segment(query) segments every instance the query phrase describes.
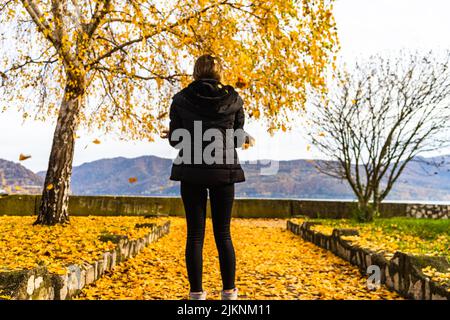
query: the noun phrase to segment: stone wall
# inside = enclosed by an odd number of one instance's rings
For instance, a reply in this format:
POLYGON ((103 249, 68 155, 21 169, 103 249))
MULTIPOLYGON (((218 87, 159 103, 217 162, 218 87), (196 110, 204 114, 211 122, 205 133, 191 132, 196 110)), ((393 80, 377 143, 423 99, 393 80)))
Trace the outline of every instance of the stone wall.
POLYGON ((77 265, 76 264, 68 266, 66 274, 60 275, 49 273, 45 267, 39 267, 30 270, 8 271, 0 272, 0 295, 7 296, 15 300, 68 300, 80 293, 83 287, 94 282, 101 277, 104 273, 113 269, 120 263, 135 256, 140 252, 148 245, 169 233, 170 227, 170 220, 161 226, 152 226, 148 234, 142 238, 134 240, 130 240, 125 237, 118 239, 115 249, 104 253, 100 259, 89 264, 77 265))
POLYGON ((325 235, 309 228, 318 222, 305 222, 300 225, 289 221, 287 223, 287 229, 303 238, 303 239, 332 252, 338 256, 358 267, 362 274, 366 275, 368 266, 374 265, 379 267, 381 277, 380 282, 385 285, 390 289, 395 291, 407 298, 418 300, 450 300, 450 287, 446 287, 431 280, 422 273, 421 269, 429 265, 441 272, 448 272, 450 265, 445 257, 416 256, 410 255, 400 252, 395 253, 392 259, 388 260, 381 254, 367 249, 354 246, 349 242, 342 239, 342 236, 354 235, 358 235, 357 230, 343 229, 335 229, 331 236, 325 235))
POLYGON ((407 216, 412 217, 421 218, 444 219, 450 219, 450 205, 444 205, 422 204, 408 204, 406 210, 407 216))
MULTIPOLYGON (((352 212, 355 207, 355 202, 349 201, 279 199, 249 199, 237 198, 232 212, 234 217, 251 218, 288 218, 297 215, 302 215, 314 218, 350 218, 352 212)), ((69 206, 70 213, 75 216, 104 215, 112 216, 123 215, 149 215, 159 213, 167 214, 173 216, 180 216, 184 215, 183 203, 179 197, 143 197, 121 196, 71 196, 69 206)), ((382 204, 380 209, 382 217, 407 216, 445 218, 449 217, 449 205, 408 204, 404 203, 391 203, 387 202, 382 204)), ((0 215, 36 215, 38 210, 40 197, 35 195, 11 195, 0 198, 0 215)), ((210 214, 208 205, 208 216, 210 214)))

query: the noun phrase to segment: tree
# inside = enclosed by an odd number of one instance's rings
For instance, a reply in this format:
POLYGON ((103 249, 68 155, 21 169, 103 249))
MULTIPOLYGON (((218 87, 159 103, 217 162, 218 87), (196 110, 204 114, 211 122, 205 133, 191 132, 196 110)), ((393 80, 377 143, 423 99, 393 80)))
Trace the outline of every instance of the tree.
POLYGON ((364 62, 358 63, 349 72, 344 66, 337 69, 329 82, 327 95, 324 99, 323 94, 314 94, 311 100, 311 112, 308 117, 310 125, 308 136, 312 144, 318 148, 325 156, 335 161, 316 161, 318 169, 327 175, 346 180, 357 197, 361 220, 370 221, 379 210, 380 203, 385 199, 409 162, 422 153, 438 150, 449 144, 450 108, 450 52, 443 55, 414 53, 409 55, 405 53, 396 58, 386 58, 375 56, 364 62))
POLYGON ((190 81, 188 67, 199 54, 210 53, 221 57, 226 68, 225 81, 240 86, 250 117, 267 119, 269 130, 285 129, 290 111, 302 110, 306 97, 305 86, 324 87, 324 72, 337 50, 337 35, 332 13, 332 0, 270 1, 223 0, 169 1, 134 0, 2 0, 0 5, 1 47, 3 60, 1 65, 3 109, 17 103, 26 117, 32 116, 43 120, 53 116, 58 116, 37 223, 42 224, 62 223, 68 221, 68 196, 76 133, 80 126, 115 131, 125 138, 152 138, 160 129, 160 123, 167 116, 168 102, 176 90, 190 81))

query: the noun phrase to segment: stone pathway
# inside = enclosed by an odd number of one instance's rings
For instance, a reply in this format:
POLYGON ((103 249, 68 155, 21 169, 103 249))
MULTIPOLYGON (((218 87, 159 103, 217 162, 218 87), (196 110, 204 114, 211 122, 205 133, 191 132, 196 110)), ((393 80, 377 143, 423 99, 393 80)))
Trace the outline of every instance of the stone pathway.
MULTIPOLYGON (((376 291, 369 291, 366 287, 366 280, 355 267, 330 253, 286 231, 286 220, 248 219, 232 219, 232 235, 237 257, 237 283, 242 299, 401 299, 398 295, 382 287, 376 291)), ((188 283, 185 270, 184 251, 186 232, 185 219, 170 217, 172 223, 170 234, 147 248, 135 258, 124 263, 92 285, 84 289, 79 299, 185 299, 188 291, 188 283)), ((209 299, 218 299, 221 287, 220 273, 217 253, 212 232, 211 220, 208 218, 204 248, 203 283, 209 299)))

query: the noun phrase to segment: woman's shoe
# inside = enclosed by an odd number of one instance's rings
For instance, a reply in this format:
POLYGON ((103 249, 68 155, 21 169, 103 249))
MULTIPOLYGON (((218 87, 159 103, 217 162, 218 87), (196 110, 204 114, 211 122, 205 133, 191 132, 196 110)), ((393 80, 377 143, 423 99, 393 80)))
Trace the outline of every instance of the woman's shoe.
POLYGON ((203 291, 201 292, 189 292, 189 300, 206 300, 207 291, 203 291))
POLYGON ((236 288, 234 288, 233 291, 229 292, 222 290, 221 293, 221 300, 237 300, 238 298, 238 289, 236 288))

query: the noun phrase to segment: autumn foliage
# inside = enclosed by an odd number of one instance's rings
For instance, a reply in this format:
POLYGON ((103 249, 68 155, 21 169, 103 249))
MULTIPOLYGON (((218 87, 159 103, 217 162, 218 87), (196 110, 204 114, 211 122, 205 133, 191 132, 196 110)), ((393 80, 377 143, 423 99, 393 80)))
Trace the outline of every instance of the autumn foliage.
POLYGON ((31 115, 41 119, 58 115, 45 183, 53 187, 43 189, 37 224, 65 223, 69 221, 68 200, 76 136, 80 126, 118 132, 122 137, 153 139, 154 135, 162 131, 162 122, 167 117, 170 97, 190 80, 192 60, 207 52, 221 58, 225 70, 223 82, 233 84, 241 90, 250 117, 266 119, 269 130, 286 129, 286 124, 292 116, 291 112, 303 110, 306 99, 306 90, 308 86, 321 90, 325 87, 325 72, 332 61, 337 48, 337 36, 332 11, 332 0, 280 1, 213 0, 178 1, 123 0, 3 0, 0 6, 1 78, 0 97, 4 109, 16 104, 23 110, 25 118, 31 115))
POLYGON ((208 52, 221 58, 225 66, 224 82, 240 87, 250 115, 255 118, 266 117, 271 129, 280 128, 289 118, 289 110, 300 111, 305 103, 305 86, 321 87, 324 83, 324 72, 332 60, 337 48, 337 36, 332 10, 332 0, 281 1, 205 0, 188 1, 108 0, 53 1, 46 0, 10 0, 0 4, 1 41, 2 107, 8 108, 16 104, 24 111, 24 117, 35 116, 41 119, 57 115, 66 86, 73 86, 82 96, 82 106, 78 114, 80 123, 92 128, 101 128, 107 131, 115 130, 124 136, 134 138, 152 138, 162 120, 166 117, 170 99, 176 90, 190 81, 192 62, 198 55, 208 52))

